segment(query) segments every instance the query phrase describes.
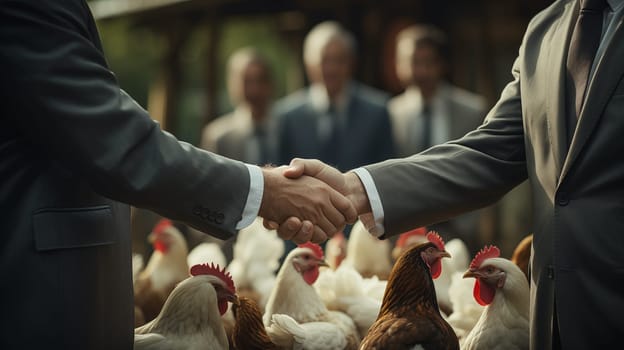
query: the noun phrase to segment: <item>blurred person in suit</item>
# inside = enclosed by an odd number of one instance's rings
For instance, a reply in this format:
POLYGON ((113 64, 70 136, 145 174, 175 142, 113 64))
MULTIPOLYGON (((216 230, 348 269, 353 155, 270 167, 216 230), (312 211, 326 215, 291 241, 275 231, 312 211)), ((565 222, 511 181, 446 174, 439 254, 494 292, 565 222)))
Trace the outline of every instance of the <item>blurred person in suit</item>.
MULTIPOLYGON (((449 55, 447 37, 441 30, 431 25, 421 24, 407 27, 398 33, 396 48, 396 73, 405 89, 403 93, 391 99, 388 105, 392 122, 394 138, 399 156, 405 157, 421 152, 432 146, 461 137, 475 129, 482 123, 486 113, 486 103, 483 97, 453 85, 446 80, 449 55)), ((471 212, 449 220, 428 227, 440 232, 446 237, 461 237, 473 252, 483 244, 477 240, 480 222, 479 212, 471 212)))
POLYGON ((395 156, 391 125, 386 106, 388 95, 358 82, 352 79, 356 50, 356 43, 352 35, 336 22, 326 21, 315 26, 305 38, 303 56, 307 75, 311 83, 308 87, 293 93, 279 101, 276 107, 276 113, 279 123, 279 139, 280 163, 286 164, 295 157, 318 158, 343 170, 347 170, 371 162, 378 162, 395 156))
MULTIPOLYGON (((245 47, 237 50, 229 57, 227 68, 227 88, 234 110, 213 120, 204 127, 201 138, 200 147, 209 151, 234 159, 248 163, 262 165, 277 162, 276 155, 277 142, 271 111, 273 96, 273 82, 272 70, 268 61, 257 49, 250 47, 245 47)), ((232 259, 235 236, 225 241, 218 241, 228 262, 232 259)), ((212 240, 208 237, 190 230, 190 235, 197 240, 212 240)))
POLYGON ((276 163, 276 137, 271 114, 273 95, 273 83, 272 70, 268 61, 255 48, 246 47, 237 50, 230 56, 227 67, 227 86, 230 99, 234 107, 232 112, 219 117, 208 124, 203 130, 200 144, 202 148, 230 158, 253 164, 276 163))
POLYGON ((293 182, 283 177, 279 168, 264 168, 219 156, 180 141, 165 131, 121 88, 107 65, 97 29, 88 5, 84 0, 49 1, 25 0, 7 0, 0 7, 0 64, 5 71, 0 82, 0 184, 0 277, 3 282, 0 297, 3 325, 0 329, 0 349, 114 349, 129 350, 133 348, 133 296, 130 237, 130 205, 146 208, 220 238, 229 238, 239 229, 252 223, 258 215, 281 222, 291 215, 308 218, 321 225, 320 231, 309 226, 306 234, 281 237, 301 242, 309 240, 322 241, 356 218, 353 207, 345 197, 316 179, 293 182))

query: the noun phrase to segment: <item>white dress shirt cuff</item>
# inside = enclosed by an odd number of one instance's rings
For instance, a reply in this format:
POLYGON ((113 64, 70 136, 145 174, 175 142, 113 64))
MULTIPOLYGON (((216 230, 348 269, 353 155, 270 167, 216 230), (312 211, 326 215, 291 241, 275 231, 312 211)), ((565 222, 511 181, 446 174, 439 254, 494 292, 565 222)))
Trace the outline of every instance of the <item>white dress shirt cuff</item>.
POLYGON ((360 179, 364 187, 367 194, 372 211, 372 213, 361 215, 359 218, 369 232, 371 234, 377 237, 381 236, 385 232, 383 224, 384 218, 384 213, 383 208, 379 194, 373 179, 369 172, 364 168, 359 168, 352 170, 360 179))
POLYGON ((264 180, 262 170, 256 165, 245 164, 248 168, 250 180, 249 191, 246 203, 243 211, 241 220, 236 224, 236 229, 239 230, 248 226, 253 223, 257 216, 259 211, 262 200, 264 188, 264 180))

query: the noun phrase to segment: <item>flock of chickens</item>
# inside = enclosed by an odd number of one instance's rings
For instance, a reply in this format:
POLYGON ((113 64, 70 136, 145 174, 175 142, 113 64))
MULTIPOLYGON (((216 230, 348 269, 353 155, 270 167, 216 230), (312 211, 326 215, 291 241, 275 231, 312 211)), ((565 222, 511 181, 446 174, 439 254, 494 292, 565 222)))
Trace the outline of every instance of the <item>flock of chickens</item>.
POLYGON ((168 219, 158 223, 148 238, 155 249, 145 266, 140 255, 133 260, 135 275, 135 349, 304 349, 308 350, 369 349, 506 349, 529 349, 529 286, 526 272, 531 243, 530 236, 519 244, 511 260, 501 257, 497 246, 485 246, 472 260, 464 243, 456 238, 446 243, 437 233, 418 229, 403 234, 392 248, 388 241, 381 241, 368 234, 361 223, 354 225, 349 240, 338 234, 327 242, 325 250, 313 243, 306 243, 291 251, 280 265, 285 246, 273 231, 267 231, 259 221, 240 232, 235 243, 232 261, 227 265, 220 247, 213 243, 202 243, 189 252, 186 240, 168 219))

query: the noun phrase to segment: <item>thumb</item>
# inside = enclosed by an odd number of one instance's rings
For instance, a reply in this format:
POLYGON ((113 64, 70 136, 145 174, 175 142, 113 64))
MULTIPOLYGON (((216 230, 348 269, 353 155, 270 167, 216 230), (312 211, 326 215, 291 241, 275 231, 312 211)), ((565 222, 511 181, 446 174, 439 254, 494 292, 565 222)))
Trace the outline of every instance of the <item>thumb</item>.
POLYGON ((321 161, 313 159, 306 159, 294 158, 290 163, 290 165, 284 169, 283 174, 284 176, 289 178, 294 179, 298 178, 305 174, 305 175, 314 176, 323 170, 324 165, 321 161))

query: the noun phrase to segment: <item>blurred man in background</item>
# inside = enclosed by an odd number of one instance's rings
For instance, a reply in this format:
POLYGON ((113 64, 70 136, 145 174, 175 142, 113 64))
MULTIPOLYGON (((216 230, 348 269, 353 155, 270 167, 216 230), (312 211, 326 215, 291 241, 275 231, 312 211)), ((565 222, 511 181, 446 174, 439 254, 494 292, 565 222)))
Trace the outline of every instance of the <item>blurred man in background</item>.
POLYGON ((347 170, 367 163, 384 160, 394 156, 394 147, 390 122, 386 107, 387 95, 352 80, 353 68, 355 61, 355 41, 352 35, 335 22, 323 22, 314 27, 307 36, 304 43, 304 61, 307 75, 311 83, 309 87, 296 92, 282 100, 276 108, 280 126, 280 163, 288 164, 293 157, 318 158, 343 170, 347 170))
MULTIPOLYGON (((448 46, 446 36, 442 31, 430 25, 413 25, 404 29, 398 34, 396 50, 396 72, 405 89, 403 93, 389 100, 389 108, 397 149, 400 156, 404 157, 416 154, 432 146, 456 139, 477 128, 482 122, 486 113, 486 103, 483 97, 450 84, 446 79, 448 60, 448 46)), ((460 236, 473 251, 482 244, 477 240, 479 230, 480 216, 478 212, 471 212, 448 221, 429 226, 429 228, 439 231, 446 237, 460 236)))
POLYGON ((276 162, 276 147, 274 130, 270 111, 273 97, 273 80, 271 67, 266 59, 255 49, 248 47, 235 51, 230 57, 227 69, 227 84, 229 96, 234 108, 232 112, 219 117, 211 122, 202 130, 201 147, 224 156, 250 163, 259 165, 276 162))

